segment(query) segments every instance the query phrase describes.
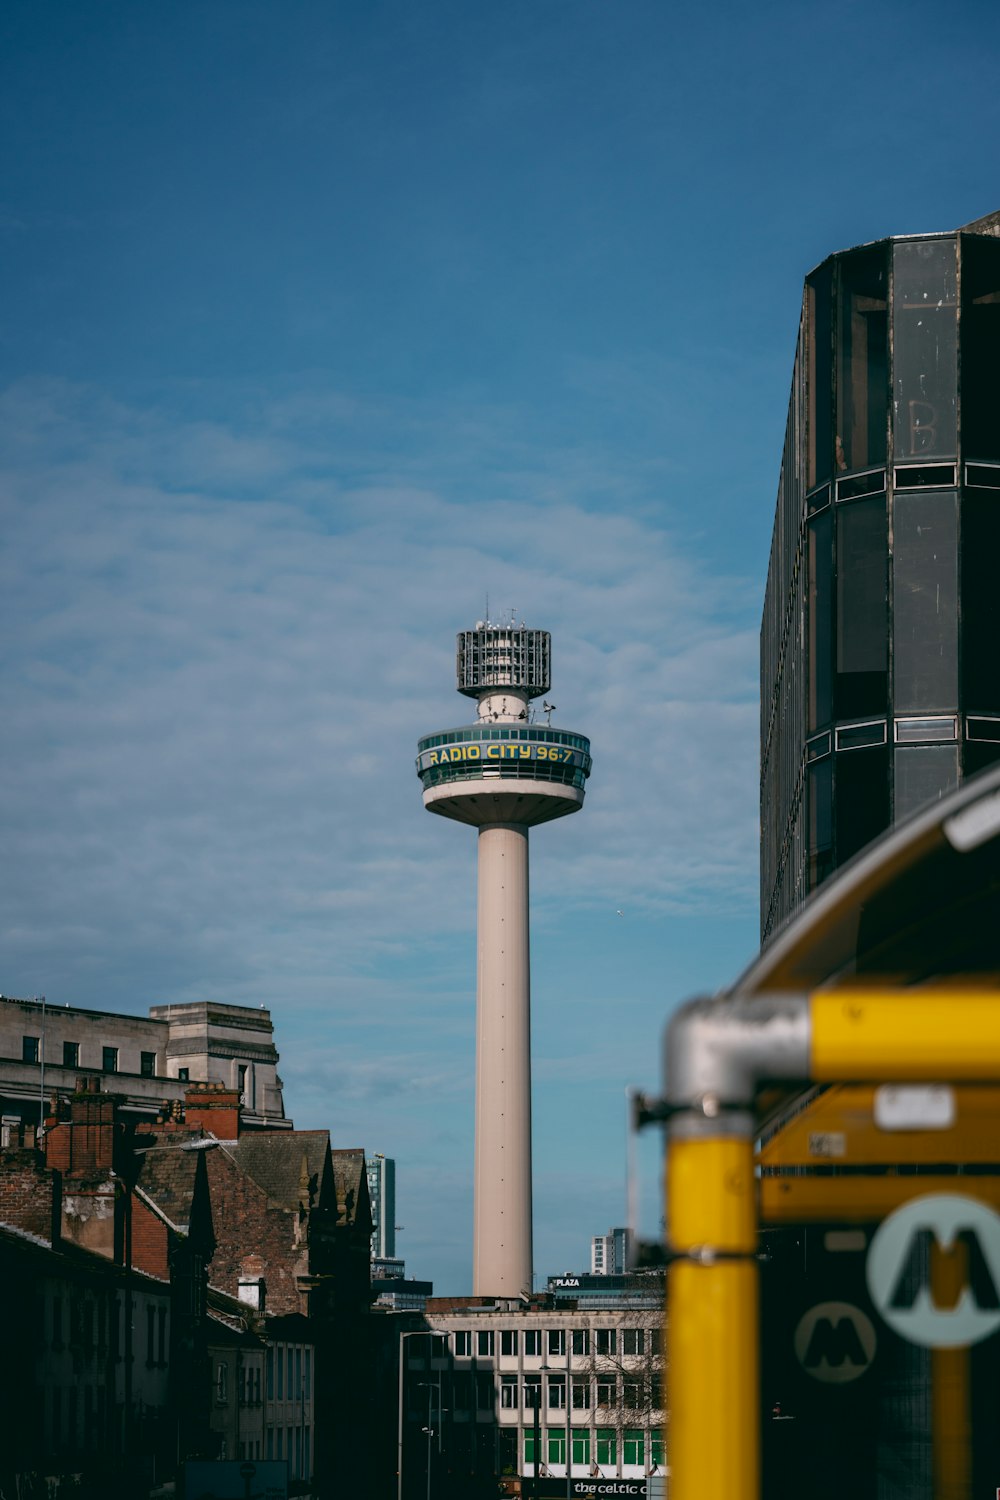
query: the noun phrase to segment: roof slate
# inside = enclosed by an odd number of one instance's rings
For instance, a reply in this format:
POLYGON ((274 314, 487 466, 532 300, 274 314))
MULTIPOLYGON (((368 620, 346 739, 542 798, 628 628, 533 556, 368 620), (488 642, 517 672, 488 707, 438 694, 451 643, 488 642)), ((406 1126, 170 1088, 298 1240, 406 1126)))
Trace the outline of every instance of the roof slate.
POLYGON ((364 1151, 358 1147, 331 1151, 337 1195, 338 1221, 354 1227, 366 1233, 371 1233, 372 1223, 364 1151))
POLYGON ((308 1209, 318 1202, 327 1168, 330 1138, 327 1130, 306 1131, 252 1132, 234 1142, 225 1142, 222 1148, 243 1172, 257 1183, 277 1205, 290 1210, 308 1209))
POLYGON ((198 1154, 196 1150, 184 1149, 172 1136, 169 1143, 150 1147, 144 1151, 137 1185, 177 1228, 186 1231, 190 1221, 198 1154))

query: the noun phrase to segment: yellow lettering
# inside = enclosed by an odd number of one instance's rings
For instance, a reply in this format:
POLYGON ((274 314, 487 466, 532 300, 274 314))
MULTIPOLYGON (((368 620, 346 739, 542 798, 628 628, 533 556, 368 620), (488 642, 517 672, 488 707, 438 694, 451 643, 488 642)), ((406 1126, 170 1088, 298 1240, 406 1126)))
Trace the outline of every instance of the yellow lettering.
POLYGON ((438 758, 438 751, 434 750, 430 752, 429 760, 429 764, 433 766, 437 764, 438 758))
POLYGON ((448 753, 450 761, 458 761, 462 759, 462 751, 460 747, 451 747, 448 753))
POLYGON ((530 758, 531 750, 530 745, 522 745, 517 747, 520 758, 530 758))
POLYGON ((478 745, 469 745, 467 754, 469 759, 481 759, 481 747, 478 745))
POLYGON ((502 746, 494 743, 487 746, 486 752, 487 758, 499 758, 502 746))

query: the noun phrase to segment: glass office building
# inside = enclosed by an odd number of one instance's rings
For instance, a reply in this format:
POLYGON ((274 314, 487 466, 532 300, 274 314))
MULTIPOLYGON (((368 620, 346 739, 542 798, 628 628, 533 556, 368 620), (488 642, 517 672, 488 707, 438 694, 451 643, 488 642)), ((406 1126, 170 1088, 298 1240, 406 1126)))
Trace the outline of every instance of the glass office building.
POLYGON ((1000 757, 1000 663, 996 575, 1000 544, 1000 217, 999 212, 950 233, 893 238, 832 255, 806 278, 770 558, 761 639, 761 930, 766 938, 830 873, 894 823, 1000 757))

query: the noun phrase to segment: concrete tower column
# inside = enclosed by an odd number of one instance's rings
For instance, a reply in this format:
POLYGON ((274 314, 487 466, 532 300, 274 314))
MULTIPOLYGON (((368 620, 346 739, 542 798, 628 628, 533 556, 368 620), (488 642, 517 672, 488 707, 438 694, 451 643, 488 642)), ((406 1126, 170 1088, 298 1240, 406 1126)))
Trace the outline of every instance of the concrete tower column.
POLYGON ((523 825, 500 823, 481 826, 478 838, 478 940, 474 1235, 473 1293, 515 1295, 532 1291, 532 1220, 528 828, 523 825))

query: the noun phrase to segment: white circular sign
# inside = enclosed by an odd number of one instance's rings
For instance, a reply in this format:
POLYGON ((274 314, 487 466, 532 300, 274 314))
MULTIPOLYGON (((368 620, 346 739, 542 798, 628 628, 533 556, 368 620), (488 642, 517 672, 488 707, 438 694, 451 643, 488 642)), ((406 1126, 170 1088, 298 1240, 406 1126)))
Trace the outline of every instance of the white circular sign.
POLYGON ((909 1342, 933 1348, 963 1347, 979 1342, 1000 1328, 1000 1215, 981 1202, 958 1194, 941 1194, 912 1199, 881 1222, 868 1251, 866 1274, 872 1302, 888 1325, 909 1342))
POLYGON ((793 1341, 796 1357, 808 1375, 824 1383, 844 1383, 855 1380, 866 1373, 875 1354, 877 1341, 874 1326, 861 1309, 851 1304, 831 1301, 819 1304, 807 1310, 796 1327, 793 1341))

